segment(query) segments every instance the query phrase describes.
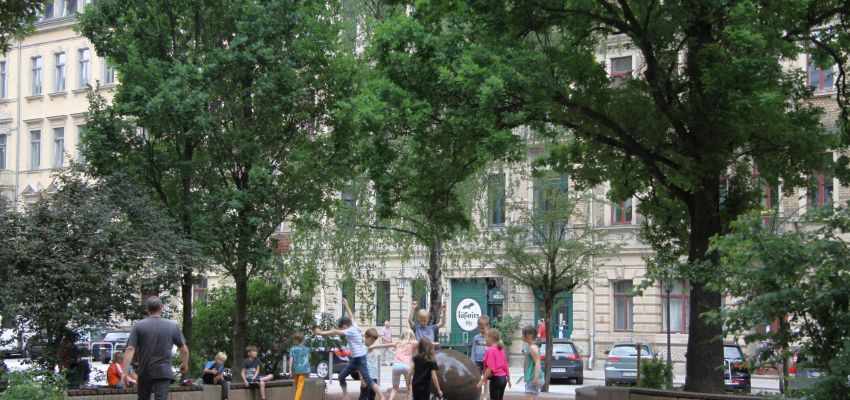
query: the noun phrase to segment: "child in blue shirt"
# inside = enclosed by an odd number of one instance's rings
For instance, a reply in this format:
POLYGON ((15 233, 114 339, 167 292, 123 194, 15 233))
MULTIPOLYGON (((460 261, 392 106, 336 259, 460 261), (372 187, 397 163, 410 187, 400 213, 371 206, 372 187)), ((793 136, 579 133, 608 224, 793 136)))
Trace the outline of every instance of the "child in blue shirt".
POLYGON ((215 361, 209 361, 204 367, 202 379, 204 383, 212 385, 217 384, 222 386, 222 400, 228 400, 229 396, 229 385, 222 375, 224 367, 227 357, 225 353, 219 352, 215 357, 215 361))
POLYGON ((289 356, 289 370, 295 380, 296 390, 294 400, 302 400, 302 394, 305 378, 311 371, 309 363, 309 358, 310 350, 303 345, 304 337, 304 333, 296 333, 293 337, 294 346, 290 349, 289 356))

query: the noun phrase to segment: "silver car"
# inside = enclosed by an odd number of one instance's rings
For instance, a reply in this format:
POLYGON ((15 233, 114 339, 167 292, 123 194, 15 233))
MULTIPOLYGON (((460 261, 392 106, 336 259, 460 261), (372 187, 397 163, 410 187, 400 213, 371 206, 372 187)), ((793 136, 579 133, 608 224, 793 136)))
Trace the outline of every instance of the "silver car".
MULTIPOLYGON (((632 342, 616 342, 611 350, 605 352, 607 357, 604 365, 605 375, 605 385, 610 386, 614 384, 633 384, 637 382, 637 370, 638 343, 632 342)), ((652 360, 654 352, 652 346, 647 343, 640 343, 641 347, 640 349, 642 362, 652 360)), ((660 356, 660 353, 656 355, 660 356)))

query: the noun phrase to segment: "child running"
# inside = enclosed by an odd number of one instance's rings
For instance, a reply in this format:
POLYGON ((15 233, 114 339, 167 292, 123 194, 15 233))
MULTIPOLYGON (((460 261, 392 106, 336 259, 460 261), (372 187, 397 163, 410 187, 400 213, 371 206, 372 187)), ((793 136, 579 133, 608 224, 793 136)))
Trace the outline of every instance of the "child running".
POLYGON ((511 387, 510 378, 503 342, 500 338, 500 332, 496 329, 489 329, 487 332, 487 343, 488 347, 485 353, 484 360, 484 366, 485 370, 480 381, 477 385, 477 389, 480 390, 488 378, 490 381, 490 400, 503 400, 505 387, 511 387))
POLYGON ((431 382, 435 385, 439 398, 443 397, 439 382, 437 378, 436 372, 439 368, 436 362, 436 357, 433 344, 426 336, 419 340, 417 347, 417 354, 413 356, 408 382, 408 387, 411 392, 413 400, 429 400, 431 395, 430 392, 431 382))
MULTIPOLYGON (((394 347, 394 357, 392 367, 392 380, 393 388, 388 400, 393 400, 398 392, 402 375, 404 375, 406 383, 410 378, 410 367, 414 353, 416 352, 417 344, 412 330, 408 328, 403 328, 400 340, 396 342, 372 346, 370 350, 390 347, 394 347)), ((409 389, 406 398, 410 400, 411 394, 409 389)))
POLYGON ((304 334, 299 332, 293 335, 293 342, 294 344, 289 353, 289 370, 293 377, 296 388, 294 400, 302 400, 302 394, 306 376, 311 372, 309 361, 310 350, 303 345, 304 339, 304 334))
POLYGON ((544 376, 542 369, 541 371, 539 348, 536 344, 537 332, 533 325, 528 325, 522 328, 522 340, 530 346, 524 361, 524 373, 523 377, 525 382, 525 400, 537 400, 542 385, 544 376))
MULTIPOLYGON (((481 375, 483 375, 484 370, 483 363, 486 350, 488 348, 486 336, 487 331, 490 327, 490 320, 489 316, 485 315, 478 318, 477 322, 479 333, 473 339, 470 358, 476 365, 481 375)), ((483 391, 480 396, 481 400, 485 400, 488 396, 489 382, 485 382, 483 386, 483 391)))
MULTIPOLYGON (((351 352, 351 356, 349 364, 338 374, 338 377, 343 394, 343 399, 349 400, 347 389, 347 384, 345 380, 352 372, 357 371, 364 379, 366 385, 374 390, 380 400, 384 400, 384 397, 378 384, 373 380, 369 374, 366 361, 366 349, 363 344, 363 338, 358 324, 349 317, 341 317, 338 322, 339 330, 322 331, 316 326, 315 333, 323 336, 340 335, 344 335, 348 340, 351 352)), ((347 299, 343 298, 342 303, 349 315, 354 315, 348 305, 347 299)))

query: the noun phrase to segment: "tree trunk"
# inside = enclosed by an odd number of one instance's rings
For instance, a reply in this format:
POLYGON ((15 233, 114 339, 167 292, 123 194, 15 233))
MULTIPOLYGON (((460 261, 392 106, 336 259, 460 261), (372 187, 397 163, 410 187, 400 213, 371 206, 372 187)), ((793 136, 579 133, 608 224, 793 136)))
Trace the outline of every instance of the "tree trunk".
MULTIPOLYGON (((725 393, 723 372, 719 367, 723 366, 724 362, 722 341, 713 339, 722 334, 722 325, 709 323, 699 315, 709 311, 718 310, 721 305, 721 294, 706 288, 706 282, 691 281, 690 284, 693 288, 690 295, 690 321, 687 351, 685 391, 705 393, 725 393)), ((718 265, 718 256, 716 252, 707 253, 710 239, 716 234, 720 233, 720 220, 709 196, 693 196, 693 207, 690 211, 691 215, 690 247, 688 261, 693 265, 696 261, 709 264, 692 266, 693 271, 705 271, 718 265)), ((712 181, 717 188, 718 179, 712 181)))
POLYGON ((241 377, 240 373, 243 361, 245 357, 246 335, 247 301, 247 266, 244 265, 238 268, 239 275, 235 277, 236 296, 235 307, 234 327, 233 348, 233 358, 232 375, 235 383, 239 381, 237 377, 241 377))
MULTIPOLYGON (((191 270, 185 270, 185 271, 182 281, 182 303, 183 301, 182 330, 187 348, 191 351, 192 331, 192 326, 193 318, 192 311, 193 289, 193 279, 191 270)), ((183 380, 191 379, 191 363, 189 363, 187 371, 181 375, 183 380)))
MULTIPOLYGON (((428 271, 429 283, 431 288, 430 295, 430 305, 429 309, 430 315, 430 319, 429 324, 433 325, 438 323, 441 317, 441 308, 443 295, 442 274, 442 242, 438 235, 434 235, 434 239, 429 246, 429 264, 428 271)), ((437 333, 437 338, 439 341, 439 333, 437 333)))
POLYGON ((541 392, 548 392, 551 379, 551 371, 552 357, 554 345, 553 340, 553 320, 552 318, 554 310, 554 296, 549 293, 544 293, 544 310, 545 314, 544 319, 546 340, 545 344, 546 352, 545 350, 546 357, 544 361, 544 383, 541 392))

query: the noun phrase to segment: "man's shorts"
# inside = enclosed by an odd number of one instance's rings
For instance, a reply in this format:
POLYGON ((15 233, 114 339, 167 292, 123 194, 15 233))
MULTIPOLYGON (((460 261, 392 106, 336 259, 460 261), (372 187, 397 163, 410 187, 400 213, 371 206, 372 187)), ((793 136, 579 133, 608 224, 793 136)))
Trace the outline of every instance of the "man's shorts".
POLYGON ((539 394, 540 393, 540 389, 543 385, 543 381, 541 380, 540 379, 538 386, 535 388, 533 384, 533 381, 530 381, 526 382, 525 387, 525 393, 539 394))

